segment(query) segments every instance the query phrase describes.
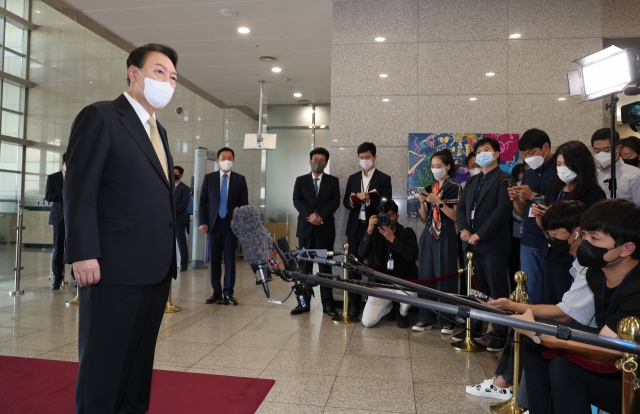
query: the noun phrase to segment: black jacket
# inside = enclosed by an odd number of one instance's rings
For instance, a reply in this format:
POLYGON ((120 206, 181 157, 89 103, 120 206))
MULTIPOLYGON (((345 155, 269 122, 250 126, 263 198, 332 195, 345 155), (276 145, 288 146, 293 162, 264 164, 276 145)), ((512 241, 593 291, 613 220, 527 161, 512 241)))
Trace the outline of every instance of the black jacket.
MULTIPOLYGON (((343 200, 343 206, 349 210, 349 215, 346 232, 346 236, 356 236, 360 210, 361 205, 351 206, 350 199, 351 193, 357 193, 362 192, 362 170, 349 176, 347 183, 343 200)), ((375 188, 381 197, 387 197, 390 201, 392 198, 392 191, 391 176, 381 172, 376 168, 371 179, 368 190, 372 192, 375 188)), ((377 210, 379 203, 379 199, 371 199, 369 206, 365 208, 367 224, 369 218, 373 215, 377 214, 377 210)))
POLYGON ((45 191, 45 200, 52 203, 49 218, 48 224, 53 225, 57 225, 64 221, 63 191, 64 179, 62 170, 47 176, 45 191))
MULTIPOLYGON (((208 225, 208 233, 212 232, 217 218, 220 204, 220 171, 216 171, 205 175, 201 189, 199 204, 199 225, 208 225)), ((229 174, 227 202, 227 217, 232 220, 234 209, 248 204, 248 191, 245 176, 232 171, 229 174)))
MULTIPOLYGON (((459 231, 468 230, 473 234, 477 234, 481 239, 473 248, 474 252, 488 254, 510 254, 511 248, 511 238, 512 228, 509 224, 512 214, 513 206, 507 191, 507 180, 513 180, 512 176, 498 169, 489 177, 477 196, 474 225, 471 229, 471 215, 473 208, 475 193, 481 178, 482 174, 471 177, 465 186, 457 210, 457 222, 459 231)), ((467 249, 468 243, 463 242, 463 249, 467 249)))
POLYGON ((417 237, 413 229, 397 224, 397 228, 395 234, 395 238, 392 244, 388 242, 385 238, 378 230, 377 225, 371 236, 366 232, 360 245, 358 253, 360 257, 368 257, 372 252, 373 262, 369 264, 374 270, 397 277, 403 278, 418 279, 418 268, 416 264, 419 254, 419 250, 417 237), (387 264, 390 252, 394 263, 394 270, 387 270, 387 264))
POLYGON ((294 206, 299 213, 296 237, 301 238, 309 237, 314 227, 316 228, 317 234, 321 237, 328 239, 335 239, 335 225, 334 214, 339 207, 340 203, 339 178, 323 173, 318 194, 316 198, 312 175, 311 173, 297 177, 294 185, 293 198, 293 202, 294 206), (308 216, 315 212, 322 218, 323 222, 320 226, 315 226, 307 220, 308 216))
POLYGON ((176 224, 187 225, 189 222, 189 216, 187 212, 187 208, 189 203, 190 197, 190 189, 187 185, 182 182, 175 186, 174 195, 175 202, 176 220, 176 224))
MULTIPOLYGON (((73 121, 67 152, 68 159, 64 188, 64 213, 66 229, 65 261, 69 263, 91 259, 100 259, 101 284, 146 285, 159 283, 169 274, 176 276, 174 177, 170 173, 168 181, 142 122, 125 96, 121 95, 113 101, 98 102, 84 108, 73 121)), ((166 155, 169 173, 173 171, 173 162, 169 148, 165 129, 158 123, 158 129, 166 155)))

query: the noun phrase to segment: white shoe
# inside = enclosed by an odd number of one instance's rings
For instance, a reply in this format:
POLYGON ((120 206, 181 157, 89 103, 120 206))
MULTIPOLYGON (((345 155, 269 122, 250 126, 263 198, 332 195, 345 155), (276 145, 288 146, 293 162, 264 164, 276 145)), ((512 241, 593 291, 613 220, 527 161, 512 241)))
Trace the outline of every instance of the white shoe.
POLYGON ((414 331, 421 332, 432 329, 432 325, 428 325, 424 323, 420 322, 419 322, 411 328, 414 331))
POLYGON ((509 400, 513 395, 513 387, 504 388, 498 387, 493 384, 495 377, 484 381, 480 384, 470 386, 466 386, 466 393, 471 395, 483 397, 496 398, 502 400, 509 400))

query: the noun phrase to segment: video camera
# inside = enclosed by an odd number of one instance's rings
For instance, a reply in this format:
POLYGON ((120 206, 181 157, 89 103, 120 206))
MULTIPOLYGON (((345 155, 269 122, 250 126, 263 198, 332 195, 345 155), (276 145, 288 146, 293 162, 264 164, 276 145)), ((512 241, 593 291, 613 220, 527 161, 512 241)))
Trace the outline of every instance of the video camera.
POLYGON ((632 129, 636 129, 640 124, 640 100, 632 103, 625 105, 621 107, 621 120, 623 124, 628 124, 632 129))
POLYGON ((378 217, 378 222, 379 226, 388 227, 390 226, 390 220, 388 214, 388 201, 387 197, 381 197, 380 202, 378 217))

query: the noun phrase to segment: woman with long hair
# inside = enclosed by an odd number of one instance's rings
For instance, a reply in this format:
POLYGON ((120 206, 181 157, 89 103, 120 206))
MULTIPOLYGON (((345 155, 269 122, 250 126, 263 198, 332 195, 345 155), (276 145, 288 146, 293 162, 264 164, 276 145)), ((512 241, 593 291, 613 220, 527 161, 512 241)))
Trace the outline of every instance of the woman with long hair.
MULTIPOLYGON (((425 279, 434 278, 454 272, 458 270, 457 249, 457 236, 455 228, 457 201, 446 204, 445 200, 459 200, 461 190, 459 184, 452 180, 456 174, 455 162, 450 151, 446 149, 433 154, 431 161, 431 171, 435 180, 433 184, 425 188, 426 192, 419 196, 420 204, 419 214, 422 222, 426 224, 426 228, 422 233, 419 243, 419 279, 425 279)), ((435 323, 435 312, 420 307, 418 323, 413 327, 413 331, 423 331, 432 327, 435 323)), ((434 288, 449 293, 457 293, 458 287, 457 276, 437 282, 434 288)), ((441 315, 440 325, 442 334, 452 334, 454 326, 454 315, 441 315)))
POLYGON ((622 146, 620 154, 623 161, 627 164, 637 167, 639 167, 640 159, 640 138, 634 136, 630 136, 619 141, 622 146))
MULTIPOLYGON (((606 194, 598 184, 595 161, 591 152, 584 143, 577 141, 569 141, 559 146, 555 153, 558 176, 550 187, 542 203, 534 200, 531 211, 536 218, 538 225, 542 228, 542 217, 549 206, 560 200, 579 200, 585 205, 587 209, 597 202, 606 198, 606 194)), ((571 244, 580 242, 571 228, 570 243, 559 243, 556 239, 545 233, 547 243, 543 243, 541 253, 545 258, 544 284, 545 290, 545 304, 554 304, 559 303, 563 295, 570 288, 572 281, 569 271, 571 269, 574 257, 568 253, 571 244)))

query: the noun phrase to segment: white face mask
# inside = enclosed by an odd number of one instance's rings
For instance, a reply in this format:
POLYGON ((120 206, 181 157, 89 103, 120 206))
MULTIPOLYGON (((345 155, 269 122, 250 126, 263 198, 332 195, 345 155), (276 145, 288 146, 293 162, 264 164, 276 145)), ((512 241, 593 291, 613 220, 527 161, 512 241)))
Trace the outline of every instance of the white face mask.
POLYGON ((373 161, 371 160, 359 160, 359 163, 362 169, 367 171, 373 167, 373 161))
POLYGON ((577 174, 566 166, 560 166, 562 167, 557 167, 557 169, 558 177, 566 184, 567 184, 573 181, 577 176, 577 174))
POLYGON ((518 181, 516 182, 517 186, 521 186, 522 185, 522 181, 518 181))
POLYGON ((440 180, 445 177, 446 173, 446 169, 444 168, 432 168, 431 171, 433 174, 435 179, 439 181, 440 180))
POLYGON ((220 169, 223 171, 229 171, 231 170, 233 165, 233 161, 228 160, 224 160, 219 162, 220 169))
POLYGON ((595 158, 603 169, 607 168, 611 166, 611 153, 602 151, 596 154, 595 153, 595 158))
POLYGON ((527 163, 531 169, 536 169, 540 167, 544 162, 544 155, 540 154, 540 155, 525 158, 525 163, 527 163))
POLYGON ((469 169, 470 176, 474 176, 480 173, 481 172, 481 168, 472 168, 474 169, 469 169))
POLYGON ((156 109, 165 107, 170 101, 174 92, 174 89, 169 82, 164 82, 155 80, 148 77, 144 77, 138 69, 136 69, 144 79, 145 89, 143 90, 135 83, 136 87, 142 91, 148 103, 156 109))

